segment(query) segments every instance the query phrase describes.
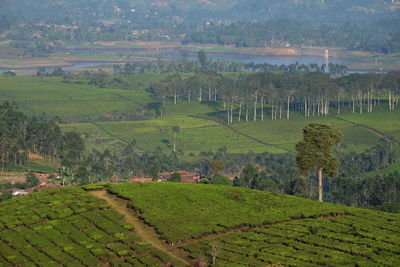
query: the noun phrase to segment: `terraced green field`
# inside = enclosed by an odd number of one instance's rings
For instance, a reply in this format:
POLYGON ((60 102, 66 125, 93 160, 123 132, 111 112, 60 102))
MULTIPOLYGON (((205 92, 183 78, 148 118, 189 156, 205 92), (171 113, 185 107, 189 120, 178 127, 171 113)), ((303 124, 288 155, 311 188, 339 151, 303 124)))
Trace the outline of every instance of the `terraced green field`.
POLYGON ((54 189, 35 193, 0 203, 0 266, 183 266, 187 261, 191 265, 200 261, 210 266, 215 255, 215 266, 265 266, 269 264, 279 266, 398 266, 400 262, 400 215, 323 203, 297 197, 241 188, 209 185, 195 185, 175 183, 98 184, 83 187, 88 190, 104 190, 95 195, 76 187, 54 189), (156 234, 148 235, 147 227, 156 234), (126 207, 125 199, 129 199, 130 206, 126 207), (127 216, 139 221, 134 224, 127 216), (161 247, 150 245, 158 243, 161 247))
POLYGON ((245 189, 220 186, 164 183, 155 183, 151 184, 133 184, 111 185, 109 191, 121 197, 130 199, 130 206, 139 212, 143 220, 156 228, 161 237, 187 251, 190 257, 212 262, 212 251, 217 249, 216 266, 265 266, 269 264, 280 266, 398 266, 400 262, 400 215, 329 204, 290 196, 245 189))
POLYGON ((140 239, 134 232, 133 226, 125 222, 120 214, 110 208, 106 202, 92 196, 78 187, 74 188, 50 190, 7 201, 0 204, 0 266, 99 266, 103 265, 122 266, 164 266, 170 264, 179 265, 167 255, 140 239))
POLYGON ((220 247, 215 266, 265 266, 269 264, 283 266, 396 266, 400 265, 399 250, 399 227, 398 218, 394 219, 387 215, 377 219, 375 214, 366 214, 350 215, 343 218, 331 219, 308 219, 277 224, 267 228, 256 228, 247 232, 235 233, 182 246, 186 250, 194 257, 211 261, 212 246, 216 244, 220 247))

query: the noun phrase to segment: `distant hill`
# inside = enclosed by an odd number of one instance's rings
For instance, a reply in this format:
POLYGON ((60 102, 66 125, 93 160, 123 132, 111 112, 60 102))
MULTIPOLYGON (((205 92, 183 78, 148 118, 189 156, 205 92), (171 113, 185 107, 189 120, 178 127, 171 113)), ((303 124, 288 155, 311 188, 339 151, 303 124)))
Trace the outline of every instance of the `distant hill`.
POLYGON ((400 262, 400 215, 335 205, 289 196, 233 187, 171 183, 104 184, 85 186, 96 191, 86 192, 76 187, 45 191, 0 203, 0 265, 9 266, 34 264, 41 266, 64 264, 68 266, 98 265, 102 263, 117 266, 164 266, 170 264, 174 266, 192 265, 196 261, 206 266, 215 260, 215 266, 264 266, 268 265, 309 266, 333 265, 348 266, 398 266, 400 262))
POLYGON ((151 41, 158 40, 226 44, 240 46, 281 46, 288 43, 295 45, 338 46, 377 52, 391 53, 400 51, 398 27, 400 12, 400 0, 359 0, 355 1, 337 0, 332 1, 320 0, 276 0, 256 1, 234 0, 162 0, 158 1, 132 0, 76 0, 72 1, 60 0, 2 0, 0 4, 0 40, 51 41, 59 40, 74 41, 105 41, 130 40, 151 41), (290 27, 288 31, 285 27, 287 23, 290 27))
POLYGON ((354 1, 338 0, 331 1, 319 0, 273 0, 257 1, 235 0, 162 0, 158 1, 136 0, 89 0, 85 1, 81 0, 68 1, 64 0, 57 1, 51 0, 3 0, 0 4, 0 18, 7 22, 41 23, 50 22, 64 24, 94 23, 103 20, 117 19, 123 21, 131 21, 138 24, 138 19, 145 19, 150 25, 164 20, 180 22, 188 20, 198 19, 197 24, 205 20, 227 20, 231 21, 244 20, 250 21, 257 20, 266 20, 282 18, 313 20, 336 20, 340 18, 345 20, 358 19, 370 19, 374 17, 388 16, 398 14, 400 5, 398 0, 358 0, 354 1))

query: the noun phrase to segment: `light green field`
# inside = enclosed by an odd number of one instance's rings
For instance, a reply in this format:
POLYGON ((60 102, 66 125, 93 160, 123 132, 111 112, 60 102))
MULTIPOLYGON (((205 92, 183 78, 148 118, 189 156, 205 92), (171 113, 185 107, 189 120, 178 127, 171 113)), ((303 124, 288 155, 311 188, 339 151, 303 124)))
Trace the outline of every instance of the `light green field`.
POLYGON ((342 115, 338 117, 352 123, 358 124, 369 127, 389 136, 393 138, 400 143, 400 108, 398 108, 393 111, 390 111, 386 109, 378 111, 380 112, 357 114, 350 114, 342 115))
POLYGON ((146 121, 124 122, 101 122, 93 124, 86 123, 62 125, 62 130, 67 131, 75 130, 84 134, 87 138, 89 152, 93 148, 111 148, 115 151, 134 139, 137 141, 137 148, 141 151, 154 151, 158 146, 167 151, 171 151, 173 139, 172 126, 180 126, 180 131, 177 135, 177 149, 183 151, 185 155, 192 153, 198 154, 201 151, 215 151, 224 146, 226 146, 231 153, 238 153, 251 151, 258 152, 263 152, 267 151, 281 153, 285 151, 275 148, 260 144, 248 138, 233 132, 214 121, 186 116, 171 116, 161 119, 155 119, 146 121))
POLYGON ((373 129, 386 133, 392 133, 393 137, 400 136, 400 124, 397 118, 398 112, 377 111, 377 113, 360 115, 344 115, 340 117, 325 117, 305 118, 299 114, 293 113, 290 120, 283 119, 271 121, 267 116, 265 121, 236 123, 229 125, 232 129, 214 121, 206 118, 191 117, 188 113, 195 116, 217 111, 221 107, 205 104, 183 102, 176 105, 168 104, 167 109, 167 117, 145 121, 125 122, 101 122, 93 124, 86 123, 62 125, 63 131, 75 130, 84 134, 87 140, 89 151, 93 148, 100 149, 111 148, 112 151, 117 151, 124 147, 126 143, 136 139, 138 151, 154 151, 158 146, 167 151, 172 151, 173 136, 171 126, 180 126, 181 130, 177 135, 177 149, 183 151, 185 156, 191 153, 197 154, 201 151, 215 151, 225 145, 230 153, 246 153, 252 151, 258 153, 264 152, 279 153, 290 151, 294 152, 295 144, 302 139, 302 129, 308 124, 314 122, 330 124, 343 131, 343 143, 342 148, 346 151, 352 151, 360 153, 378 144, 381 138, 373 129), (375 125, 374 119, 379 122, 375 125))
POLYGON ((115 116, 111 113, 123 112, 121 113, 131 113, 150 102, 149 94, 141 88, 129 90, 124 90, 116 88, 101 88, 89 85, 86 80, 80 84, 72 83, 64 83, 61 78, 47 78, 25 77, 8 77, 0 76, 0 102, 7 100, 17 102, 23 112, 38 116, 45 113, 48 118, 58 116, 63 120, 69 121, 84 120, 95 120, 115 116))
POLYGON ((295 113, 291 120, 281 119, 283 120, 273 120, 267 119, 262 122, 254 122, 233 124, 232 127, 244 134, 251 136, 270 144, 275 144, 290 150, 294 152, 295 144, 302 139, 302 129, 310 123, 323 123, 335 126, 343 132, 343 144, 345 144, 347 150, 352 151, 361 152, 378 143, 380 138, 367 129, 356 126, 352 123, 340 120, 334 117, 323 117, 305 118, 295 113))

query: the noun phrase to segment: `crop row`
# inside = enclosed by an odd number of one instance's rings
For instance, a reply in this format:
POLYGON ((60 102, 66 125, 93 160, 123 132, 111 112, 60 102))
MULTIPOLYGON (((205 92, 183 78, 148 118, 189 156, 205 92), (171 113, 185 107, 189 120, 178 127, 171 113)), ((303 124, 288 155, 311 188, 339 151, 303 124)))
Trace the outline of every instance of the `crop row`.
POLYGON ((42 222, 46 220, 51 220, 65 218, 77 214, 91 210, 99 210, 109 208, 108 204, 102 200, 92 197, 81 189, 77 188, 70 188, 66 189, 60 189, 48 190, 38 193, 33 193, 22 198, 15 198, 6 203, 0 203, 0 231, 6 228, 10 229, 14 227, 42 222))
POLYGON ((45 223, 36 224, 29 227, 23 226, 0 232, 0 248, 7 247, 9 248, 1 251, 1 256, 5 263, 17 265, 35 264, 41 266, 54 266, 61 265, 74 266, 79 265, 90 266, 94 266, 119 259, 126 263, 128 259, 133 258, 144 266, 155 266, 170 262, 168 257, 159 253, 146 243, 138 242, 138 237, 133 234, 132 227, 122 223, 121 216, 110 209, 103 211, 93 211, 74 216, 63 220, 56 220, 45 223))
MULTIPOLYGON (((283 264, 289 266, 314 266, 329 265, 354 266, 355 263, 361 266, 395 266, 400 264, 400 241, 392 244, 376 240, 380 232, 369 232, 371 236, 358 236, 351 230, 355 227, 361 231, 368 231, 369 225, 364 226, 361 221, 352 220, 350 215, 349 221, 353 222, 352 227, 338 222, 345 218, 328 220, 324 219, 310 219, 277 224, 267 228, 257 228, 249 232, 234 233, 220 237, 183 246, 193 257, 201 258, 211 261, 211 254, 212 248, 217 243, 221 250, 217 257, 217 266, 233 266, 237 265, 262 266, 268 264, 283 264)), ((396 233, 397 238, 400 233, 396 233)))
MULTIPOLYGON (((140 242, 140 238, 134 234, 132 225, 125 223, 122 216, 104 204, 105 202, 89 195, 81 189, 64 189, 38 193, 38 198, 30 196, 18 198, 18 203, 11 203, 20 212, 22 206, 27 209, 27 214, 19 213, 13 217, 20 222, 9 225, 6 216, 1 217, 4 227, 0 229, 0 266, 97 266, 104 264, 126 266, 158 266, 171 264, 179 265, 167 255, 157 250, 146 243, 140 242), (74 211, 67 216, 61 216, 50 218, 46 202, 61 208, 68 208, 74 211), (47 214, 35 220, 29 221, 33 209, 35 213, 47 214), (31 207, 29 211, 28 204, 37 204, 31 207), (65 196, 65 202, 60 200, 65 196)), ((8 212, 8 208, 1 206, 2 212, 8 212)))

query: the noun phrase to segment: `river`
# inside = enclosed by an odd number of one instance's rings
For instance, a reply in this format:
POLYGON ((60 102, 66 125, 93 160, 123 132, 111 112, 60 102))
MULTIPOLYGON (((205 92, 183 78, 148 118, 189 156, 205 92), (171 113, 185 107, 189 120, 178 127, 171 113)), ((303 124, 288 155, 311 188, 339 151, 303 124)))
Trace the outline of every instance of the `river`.
MULTIPOLYGON (((227 53, 219 53, 221 54, 211 53, 206 56, 213 61, 220 60, 239 62, 250 63, 252 62, 258 64, 266 63, 274 65, 288 65, 297 63, 302 64, 306 64, 315 63, 319 65, 330 63, 343 65, 347 66, 357 62, 356 61, 334 57, 330 57, 328 60, 324 57, 310 56, 276 56, 254 55, 233 54, 227 53)), ((121 62, 103 61, 80 61, 78 62, 68 62, 72 65, 60 67, 64 70, 74 70, 84 68, 90 68, 99 67, 104 64, 120 63, 121 62)), ((172 60, 178 60, 182 59, 181 53, 177 51, 165 51, 157 54, 152 53, 150 54, 140 54, 141 57, 158 58, 172 60)), ((197 60, 197 55, 195 52, 188 55, 188 60, 197 60)), ((18 70, 25 70, 36 71, 39 67, 34 67, 30 68, 18 68, 18 70)), ((12 68, 0 68, 0 72, 3 72, 13 70, 12 68)), ((46 67, 46 71, 52 71, 55 66, 50 66, 46 67)), ((369 72, 367 71, 362 71, 352 70, 348 73, 360 72, 358 73, 369 72)), ((380 71, 372 71, 376 73, 380 71)), ((129 63, 129 60, 125 61, 129 63)))

